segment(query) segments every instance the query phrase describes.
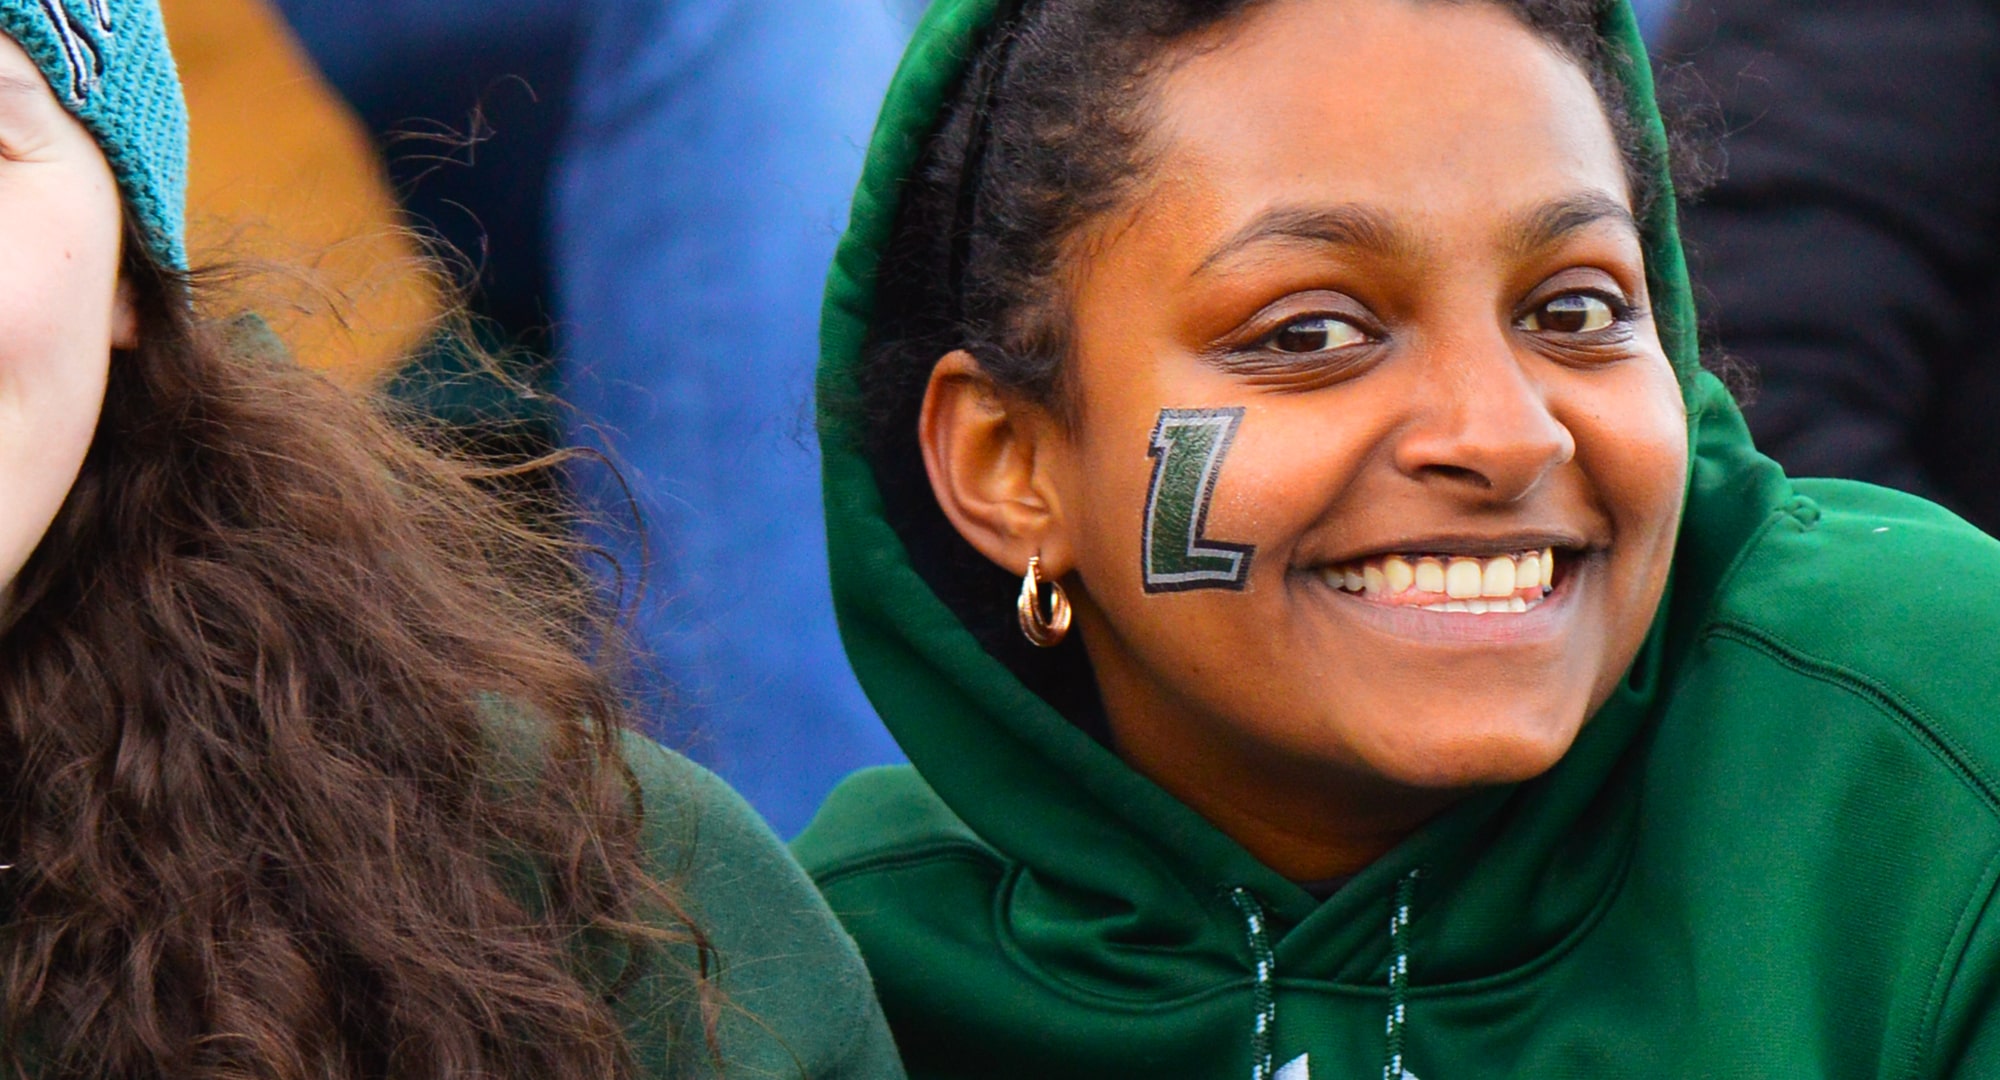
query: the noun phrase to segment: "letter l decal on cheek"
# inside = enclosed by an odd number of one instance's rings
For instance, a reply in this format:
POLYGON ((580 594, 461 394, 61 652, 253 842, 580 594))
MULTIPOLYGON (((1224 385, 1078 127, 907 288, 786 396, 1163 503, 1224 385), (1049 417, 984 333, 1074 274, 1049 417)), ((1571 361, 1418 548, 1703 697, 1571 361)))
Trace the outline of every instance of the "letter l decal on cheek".
POLYGON ((1221 467, 1246 411, 1240 407, 1213 409, 1162 409, 1150 440, 1148 454, 1155 462, 1145 509, 1142 542, 1142 581, 1147 593, 1211 589, 1244 590, 1256 547, 1207 539, 1205 533, 1207 517, 1221 467))

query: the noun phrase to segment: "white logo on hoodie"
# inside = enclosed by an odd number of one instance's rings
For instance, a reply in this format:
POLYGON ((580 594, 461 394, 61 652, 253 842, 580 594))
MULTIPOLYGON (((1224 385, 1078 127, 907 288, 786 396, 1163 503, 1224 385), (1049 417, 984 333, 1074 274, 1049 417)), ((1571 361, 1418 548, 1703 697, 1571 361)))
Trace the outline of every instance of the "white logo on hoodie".
MULTIPOLYGON (((1276 1072, 1273 1080, 1311 1080, 1309 1059, 1309 1055, 1302 1055, 1285 1065, 1276 1072)), ((1402 1075, 1402 1080, 1419 1080, 1413 1074, 1405 1070, 1402 1075)))

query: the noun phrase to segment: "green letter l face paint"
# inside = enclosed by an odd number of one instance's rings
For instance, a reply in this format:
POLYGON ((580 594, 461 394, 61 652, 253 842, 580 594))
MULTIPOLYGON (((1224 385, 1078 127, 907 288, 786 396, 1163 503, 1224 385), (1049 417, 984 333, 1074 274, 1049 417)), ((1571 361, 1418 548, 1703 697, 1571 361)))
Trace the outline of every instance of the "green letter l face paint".
POLYGON ((1162 409, 1151 437, 1147 455, 1156 460, 1145 508, 1142 542, 1143 584, 1148 593, 1215 588, 1241 591, 1246 584, 1255 546, 1210 540, 1204 534, 1209 507, 1223 462, 1244 415, 1243 407, 1212 409, 1162 409))

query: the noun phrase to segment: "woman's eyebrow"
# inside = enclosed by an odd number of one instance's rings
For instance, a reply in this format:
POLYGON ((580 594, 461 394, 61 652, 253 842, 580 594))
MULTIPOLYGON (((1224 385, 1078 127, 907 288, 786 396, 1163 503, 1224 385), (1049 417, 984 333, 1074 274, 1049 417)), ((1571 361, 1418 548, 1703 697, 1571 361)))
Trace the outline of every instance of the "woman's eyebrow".
POLYGON ((1640 236, 1640 229, 1629 208, 1621 201, 1599 191, 1585 191, 1555 199, 1520 216, 1510 228, 1511 238, 1510 245, 1517 253, 1526 254, 1543 250, 1556 244, 1574 232, 1607 220, 1629 229, 1635 237, 1640 236))
MULTIPOLYGON (((1189 276, 1199 276, 1215 269, 1217 265, 1247 249, 1274 241, 1300 242, 1315 245, 1355 248, 1389 256, 1414 250, 1416 244, 1394 226, 1385 214, 1364 205, 1345 204, 1332 206, 1278 206, 1262 212, 1211 251, 1189 276)), ((1578 230, 1608 220, 1624 226, 1638 237, 1640 229, 1629 208, 1620 200, 1600 191, 1584 191, 1554 199, 1519 216, 1507 229, 1509 248, 1524 254, 1546 249, 1578 230)))
POLYGON ((1382 213, 1361 205, 1347 204, 1332 206, 1280 206, 1263 211, 1209 253, 1190 276, 1206 274, 1219 263, 1250 247, 1273 241, 1291 241, 1319 245, 1358 248, 1386 255, 1408 249, 1408 243, 1382 213))

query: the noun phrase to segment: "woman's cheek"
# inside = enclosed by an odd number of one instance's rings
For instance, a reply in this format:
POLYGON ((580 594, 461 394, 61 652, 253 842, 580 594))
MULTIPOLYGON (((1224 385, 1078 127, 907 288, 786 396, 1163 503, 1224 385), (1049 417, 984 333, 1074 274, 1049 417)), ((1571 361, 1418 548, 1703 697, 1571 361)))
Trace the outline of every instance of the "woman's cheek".
POLYGON ((0 259, 0 292, 0 494, 9 512, 0 518, 0 590, 9 585, 45 535, 73 485, 93 439, 102 408, 110 364, 110 303, 103 279, 115 275, 115 257, 57 250, 59 257, 31 251, 0 259))
POLYGON ((1617 445, 1619 486, 1628 490, 1624 518, 1670 538, 1676 532, 1685 495, 1689 457, 1687 414, 1678 383, 1663 357, 1644 371, 1644 384, 1621 396, 1627 402, 1649 402, 1650 408, 1618 410, 1605 420, 1603 437, 1617 445))

